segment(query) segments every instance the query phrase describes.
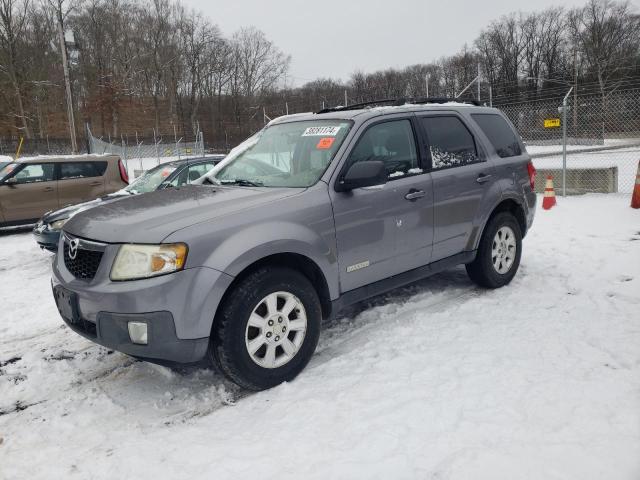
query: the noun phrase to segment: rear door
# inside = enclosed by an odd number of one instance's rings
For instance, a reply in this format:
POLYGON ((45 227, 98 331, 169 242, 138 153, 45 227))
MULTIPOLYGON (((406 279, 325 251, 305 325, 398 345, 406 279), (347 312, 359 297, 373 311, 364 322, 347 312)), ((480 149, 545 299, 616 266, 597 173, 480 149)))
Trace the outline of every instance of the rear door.
POLYGON ((104 175, 107 168, 107 161, 81 161, 71 162, 58 163, 58 192, 59 202, 61 207, 68 205, 75 204, 94 199, 105 194, 104 175))
POLYGON ((488 143, 493 149, 491 153, 496 160, 494 166, 499 179, 503 179, 502 185, 504 190, 512 190, 516 196, 520 196, 525 189, 530 188, 527 166, 530 158, 520 141, 512 125, 502 116, 498 113, 481 113, 477 114, 471 114, 471 118, 476 122, 483 134, 487 137, 488 143))
POLYGON ((18 164, 13 173, 6 178, 0 186, 0 205, 6 222, 16 222, 38 220, 45 212, 58 208, 57 185, 55 178, 55 164, 51 163, 18 164), (12 178, 16 179, 14 184, 5 183, 12 178))
POLYGON ((401 116, 369 121, 351 149, 336 181, 345 173, 349 166, 357 162, 376 160, 385 162, 389 181, 383 186, 361 188, 346 192, 330 192, 334 212, 341 290, 345 292, 415 268, 428 263, 430 259, 433 231, 432 221, 433 195, 430 175, 424 171, 416 138, 416 128, 413 116, 401 116))
POLYGON ((425 136, 426 149, 430 158, 434 192, 434 239, 432 261, 436 261, 462 252, 469 249, 468 244, 471 235, 481 222, 484 205, 493 191, 495 180, 494 168, 482 146, 462 116, 452 112, 441 112, 420 116, 419 120, 425 136))

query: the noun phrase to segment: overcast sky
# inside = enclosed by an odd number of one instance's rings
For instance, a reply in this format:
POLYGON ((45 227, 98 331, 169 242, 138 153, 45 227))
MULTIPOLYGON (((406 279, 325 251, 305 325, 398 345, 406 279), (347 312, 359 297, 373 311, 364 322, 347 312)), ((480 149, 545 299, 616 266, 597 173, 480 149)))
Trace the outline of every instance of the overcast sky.
POLYGON ((402 67, 418 63, 424 63, 458 52, 465 43, 471 45, 482 28, 492 20, 510 12, 538 10, 561 4, 567 7, 585 4, 584 0, 435 0, 352 0, 330 1, 268 0, 183 0, 185 5, 201 11, 220 27, 224 34, 230 35, 240 27, 253 25, 261 29, 282 50, 292 56, 290 85, 298 86, 317 77, 329 77, 345 80, 356 70, 371 71, 391 67, 402 67))

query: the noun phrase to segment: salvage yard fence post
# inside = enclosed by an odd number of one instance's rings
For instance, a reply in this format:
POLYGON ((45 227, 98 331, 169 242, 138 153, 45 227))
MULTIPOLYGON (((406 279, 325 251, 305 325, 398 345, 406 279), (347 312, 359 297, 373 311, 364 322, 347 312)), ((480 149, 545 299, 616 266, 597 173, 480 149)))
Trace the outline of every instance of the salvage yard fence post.
MULTIPOLYGON (((577 94, 575 89, 546 95, 536 99, 501 102, 499 97, 493 97, 493 106, 501 110, 511 121, 522 138, 537 170, 542 178, 552 174, 557 183, 558 191, 567 196, 590 193, 611 193, 629 195, 633 190, 637 166, 640 159, 640 86, 636 82, 607 88, 604 92, 578 84, 577 94)), ((536 189, 542 191, 544 182, 537 182, 536 189)))

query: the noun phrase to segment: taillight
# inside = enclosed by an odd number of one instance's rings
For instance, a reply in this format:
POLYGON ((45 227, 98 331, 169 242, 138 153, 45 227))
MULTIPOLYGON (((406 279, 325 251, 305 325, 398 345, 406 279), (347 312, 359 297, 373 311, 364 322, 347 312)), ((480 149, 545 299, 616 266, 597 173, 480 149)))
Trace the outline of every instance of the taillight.
POLYGON ((122 181, 128 184, 129 182, 128 175, 125 167, 121 159, 118 159, 118 164, 120 175, 122 181))
POLYGON ((533 192, 535 190, 535 186, 536 170, 532 162, 530 160, 527 165, 527 169, 529 177, 531 188, 533 192))

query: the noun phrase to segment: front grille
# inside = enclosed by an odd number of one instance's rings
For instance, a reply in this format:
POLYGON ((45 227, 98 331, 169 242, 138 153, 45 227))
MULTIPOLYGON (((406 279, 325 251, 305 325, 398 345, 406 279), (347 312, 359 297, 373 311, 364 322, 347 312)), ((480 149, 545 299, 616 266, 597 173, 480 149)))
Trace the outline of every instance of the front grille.
POLYGON ((65 266, 76 278, 90 280, 94 278, 100 264, 104 252, 83 249, 79 246, 75 257, 73 260, 69 255, 69 244, 65 240, 63 253, 65 266))

